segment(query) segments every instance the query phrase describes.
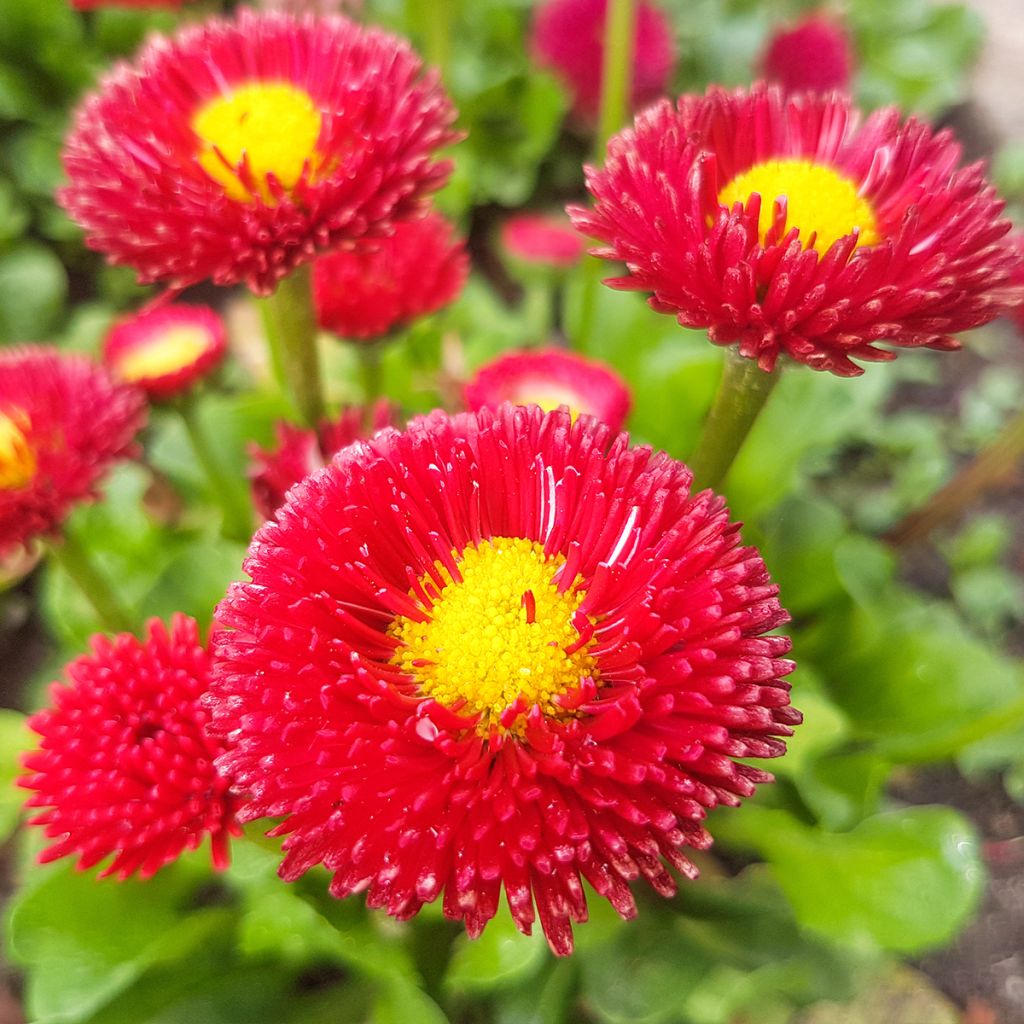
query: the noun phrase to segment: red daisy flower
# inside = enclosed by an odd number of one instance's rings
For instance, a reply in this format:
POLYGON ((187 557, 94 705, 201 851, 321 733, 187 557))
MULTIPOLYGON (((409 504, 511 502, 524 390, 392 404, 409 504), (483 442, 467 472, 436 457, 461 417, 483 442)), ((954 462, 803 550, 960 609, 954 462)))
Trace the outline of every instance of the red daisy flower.
POLYGON ((843 26, 827 17, 812 15, 790 28, 776 32, 769 42, 763 60, 765 78, 777 83, 787 92, 814 91, 818 92, 843 91, 848 88, 853 70, 853 59, 850 41, 843 26))
POLYGON ((574 417, 582 413, 595 416, 616 432, 621 429, 631 406, 630 393, 623 380, 604 364, 558 348, 546 348, 509 352, 479 369, 465 389, 465 403, 473 411, 507 402, 517 405, 536 405, 546 411, 565 405, 574 417))
POLYGON ((227 351, 226 330, 218 313, 208 307, 179 304, 171 304, 129 318, 114 326, 104 342, 103 359, 118 379, 141 388, 152 398, 166 398, 186 390, 221 363, 227 351))
POLYGON ((144 396, 138 390, 114 383, 106 369, 79 355, 63 355, 51 348, 33 346, 14 349, 0 357, 0 555, 38 535, 55 532, 75 503, 96 498, 97 485, 113 462, 133 454, 133 440, 145 420, 144 396))
POLYGON ((1010 225, 999 217, 1003 206, 984 179, 980 165, 957 169, 961 150, 949 135, 912 119, 902 125, 897 110, 879 110, 862 124, 846 98, 807 94, 786 98, 775 88, 756 87, 749 93, 712 89, 705 97, 683 96, 676 107, 664 100, 638 117, 635 126, 611 140, 606 168, 588 171, 588 185, 596 200, 595 210, 571 209, 577 228, 607 243, 594 254, 626 262, 629 274, 608 283, 652 292, 651 307, 674 314, 685 327, 708 328, 713 343, 738 344, 740 353, 770 371, 782 353, 813 367, 849 377, 863 372, 853 359, 888 360, 896 353, 875 347, 881 340, 900 347, 956 348, 951 334, 992 321, 1020 292, 1007 281, 1020 259, 1001 241, 1010 225))
POLYGON ((330 891, 340 898, 366 889, 368 904, 406 919, 444 892, 444 912, 477 936, 496 911, 502 887, 518 927, 529 934, 535 907, 552 950, 561 955, 572 951, 572 922, 586 919, 584 878, 626 918, 636 913, 629 883, 642 875, 663 895, 676 887, 664 861, 691 877, 696 870, 681 850, 712 842, 702 825, 707 807, 736 804, 770 776, 735 759, 780 755, 797 713, 789 706, 785 636, 763 635, 787 619, 757 551, 743 546, 719 496, 690 493, 691 473, 667 455, 636 447, 592 417, 505 406, 451 417, 439 412, 345 449, 329 466, 297 485, 276 518, 256 533, 245 568, 253 582, 234 584, 220 607, 211 703, 215 727, 238 742, 221 762, 253 800, 244 817, 286 816, 271 834, 287 836, 281 876, 291 881, 321 862, 333 875, 330 891))
POLYGON ((422 218, 398 223, 390 237, 348 250, 340 250, 321 257, 315 262, 313 277, 314 297, 321 326, 347 339, 375 340, 416 319, 436 311, 454 300, 464 285, 468 272, 468 259, 463 242, 454 239, 452 226, 440 215, 432 213, 422 218))
POLYGON ((322 422, 317 432, 282 421, 276 425, 277 447, 271 451, 254 444, 251 448, 250 478, 254 506, 263 518, 269 519, 284 502, 291 487, 315 471, 324 467, 337 452, 357 440, 364 439, 382 428, 396 425, 395 409, 382 399, 371 409, 368 424, 364 407, 344 408, 337 420, 322 422))
POLYGON ((206 733, 208 714, 198 701, 208 684, 211 668, 210 653, 200 644, 196 622, 180 613, 173 617, 170 633, 158 619, 149 621, 145 643, 126 633, 111 639, 99 635, 92 639, 92 653, 73 660, 66 669, 70 684, 52 686, 52 706, 29 718, 29 726, 42 737, 39 750, 25 757, 26 774, 19 784, 35 792, 26 806, 45 809, 29 820, 55 841, 39 856, 41 864, 75 854, 81 871, 113 856, 100 875, 148 877, 187 850, 194 850, 209 833, 215 867, 227 867, 229 836, 241 834, 233 816, 237 801, 212 762, 226 747, 206 733))
POLYGON ((339 16, 294 18, 281 13, 243 11, 233 20, 215 20, 186 29, 172 39, 156 38, 144 49, 135 66, 119 65, 79 110, 63 156, 70 184, 59 193, 62 204, 86 232, 87 243, 115 263, 133 266, 142 282, 166 280, 176 289, 209 278, 222 286, 244 281, 257 294, 270 294, 278 280, 322 250, 335 248, 369 234, 388 233, 394 219, 413 215, 448 176, 450 164, 432 162, 433 151, 457 138, 450 127, 455 113, 433 74, 420 79, 421 62, 405 42, 384 32, 359 27, 339 16))
MULTIPOLYGON (((555 71, 573 95, 573 111, 585 120, 596 120, 600 107, 605 25, 608 0, 548 0, 537 8, 532 22, 531 51, 537 64, 555 71)), ((661 96, 665 92, 676 58, 672 27, 660 8, 647 0, 639 0, 636 13, 632 99, 633 107, 638 108, 661 96)))
POLYGON ((502 226, 501 235, 502 245, 511 255, 524 262, 559 268, 568 268, 578 263, 585 249, 585 241, 563 214, 534 214, 526 213, 509 217, 502 226))

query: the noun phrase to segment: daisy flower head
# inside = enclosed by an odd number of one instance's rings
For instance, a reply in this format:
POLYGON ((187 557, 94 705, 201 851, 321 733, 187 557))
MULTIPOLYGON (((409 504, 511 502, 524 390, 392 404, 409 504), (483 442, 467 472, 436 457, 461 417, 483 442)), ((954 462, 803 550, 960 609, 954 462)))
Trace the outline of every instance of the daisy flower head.
POLYGON ((577 228, 603 243, 595 255, 625 262, 628 273, 608 283, 649 292, 652 308, 675 315, 683 326, 707 329, 714 343, 732 346, 770 372, 782 354, 811 367, 850 377, 864 371, 855 361, 896 358, 880 341, 901 348, 955 349, 953 334, 992 321, 1020 292, 1008 281, 1020 258, 1003 241, 1010 224, 999 218, 1003 207, 978 166, 959 167, 960 149, 950 136, 914 119, 903 122, 895 109, 880 110, 863 120, 846 97, 807 94, 785 97, 778 89, 758 85, 748 92, 711 89, 706 95, 656 103, 610 143, 605 167, 587 170, 595 207, 570 210, 577 228))
POLYGON ((135 437, 145 421, 145 399, 139 390, 116 383, 105 368, 78 354, 64 354, 45 346, 17 347, 0 356, 0 553, 6 553, 37 536, 55 534, 74 505, 96 498, 97 486, 112 464, 133 454, 135 437))
POLYGON ((509 217, 504 223, 501 230, 501 241, 505 250, 516 259, 524 263, 563 269, 576 265, 584 254, 585 240, 573 227, 564 214, 523 213, 509 217))
POLYGON ((218 314, 208 307, 182 304, 169 304, 128 318, 115 325, 105 339, 103 350, 104 361, 118 379, 141 388, 152 399, 169 398, 188 389, 221 364, 227 350, 227 341, 224 323, 218 314))
MULTIPOLYGON (((565 84, 572 96, 573 112, 586 122, 595 121, 599 113, 604 53, 604 31, 609 0, 545 0, 535 10, 531 31, 530 48, 537 64, 554 72, 565 84)), ((672 27, 664 12, 651 0, 639 0, 636 11, 632 89, 632 106, 637 109, 664 94, 675 65, 676 55, 672 27)))
POLYGON ((270 519, 283 503, 291 487, 328 463, 338 451, 357 440, 364 439, 384 427, 395 426, 396 410, 386 401, 380 400, 369 410, 359 407, 346 407, 336 419, 323 421, 315 431, 282 421, 276 425, 277 445, 272 449, 265 449, 257 445, 252 445, 249 474, 254 507, 263 518, 270 519))
POLYGON ((439 214, 431 213, 421 218, 397 223, 389 237, 323 255, 314 263, 313 278, 314 299, 320 326, 347 339, 365 341, 377 340, 415 320, 441 309, 458 297, 468 274, 469 262, 464 243, 454 237, 453 227, 439 214))
POLYGON ((229 784, 213 763, 225 745, 207 734, 208 714, 198 700, 210 681, 210 652, 200 643, 196 621, 177 613, 169 630, 157 619, 150 620, 143 642, 130 634, 93 637, 92 651, 67 665, 67 684, 53 684, 51 706, 31 717, 28 726, 40 736, 39 749, 27 755, 20 785, 34 791, 26 806, 41 809, 29 820, 54 841, 39 857, 42 864, 67 856, 77 856, 82 871, 110 858, 100 876, 149 876, 210 836, 214 866, 227 866, 229 836, 241 834, 233 815, 238 800, 229 793, 229 784))
POLYGON ((763 57, 763 70, 765 78, 780 85, 785 92, 846 90, 849 86, 854 64, 851 42, 846 30, 839 22, 818 13, 805 18, 795 25, 779 29, 770 38, 763 57))
POLYGON ((360 27, 341 16, 300 16, 243 10, 234 19, 212 20, 151 41, 132 65, 120 64, 79 108, 63 154, 69 184, 58 195, 64 207, 85 230, 87 243, 114 263, 133 266, 142 282, 164 281, 177 289, 207 279, 222 286, 244 281, 257 295, 269 294, 281 278, 322 251, 390 230, 395 220, 415 214, 448 176, 449 163, 434 161, 434 151, 458 138, 451 127, 455 114, 434 73, 422 76, 420 60, 404 41, 379 30, 360 27))
POLYGON ((464 389, 467 408, 475 411, 488 406, 494 408, 506 402, 516 405, 536 405, 546 411, 565 405, 574 417, 582 413, 595 416, 616 432, 622 428, 631 405, 630 393, 624 381, 607 365, 560 348, 551 347, 507 353, 479 369, 464 389))
POLYGON ((770 776, 737 759, 779 755, 798 715, 789 705, 785 636, 765 635, 787 619, 759 554, 742 544, 721 498, 708 491, 693 495, 689 470, 663 453, 636 447, 593 417, 507 406, 452 416, 437 412, 349 447, 291 491, 288 501, 254 538, 245 567, 252 581, 233 584, 218 611, 215 674, 209 697, 216 731, 233 739, 220 765, 251 798, 243 817, 282 816, 272 834, 286 836, 281 876, 291 881, 321 862, 333 876, 329 891, 338 898, 365 891, 368 903, 404 920, 435 899, 475 937, 495 914, 503 889, 517 927, 528 934, 536 917, 556 954, 572 952, 572 923, 587 919, 584 879, 625 918, 636 913, 630 883, 642 876, 664 896, 676 889, 667 865, 696 874, 684 851, 712 842, 702 823, 708 808, 736 804, 770 776))

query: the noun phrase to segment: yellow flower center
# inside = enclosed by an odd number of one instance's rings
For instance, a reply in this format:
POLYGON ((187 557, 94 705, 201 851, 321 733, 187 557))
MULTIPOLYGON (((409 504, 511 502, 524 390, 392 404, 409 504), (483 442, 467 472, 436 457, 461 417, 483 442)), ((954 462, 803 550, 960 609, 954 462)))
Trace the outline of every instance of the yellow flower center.
POLYGON ((291 190, 300 178, 306 160, 316 169, 315 148, 321 132, 321 115, 307 92, 287 83, 260 83, 244 85, 205 104, 193 116, 192 127, 201 142, 197 158, 208 175, 223 186, 229 197, 242 201, 253 201, 255 197, 235 170, 244 156, 260 197, 266 202, 273 202, 266 180, 267 174, 273 174, 285 190, 291 190))
POLYGON ((580 415, 581 410, 577 408, 573 401, 578 396, 553 388, 549 390, 538 388, 514 399, 515 404, 522 405, 537 405, 545 412, 553 411, 564 405, 568 407, 573 421, 580 415))
POLYGON ((25 486, 34 478, 37 468, 37 460, 35 452, 29 443, 26 434, 30 424, 27 417, 21 410, 14 410, 9 416, 0 412, 0 490, 16 490, 25 486))
POLYGON ((116 364, 117 371, 122 380, 131 383, 172 374, 193 364, 206 350, 209 344, 209 336, 201 327, 190 325, 179 325, 154 335, 135 347, 124 351, 118 358, 116 364))
POLYGON ((859 229, 858 246, 876 244, 880 239, 873 210, 869 202, 858 194, 855 183, 829 167, 799 159, 768 160, 753 166, 729 182, 718 194, 718 204, 731 209, 736 201, 745 205, 752 194, 757 193, 762 197, 758 226, 762 245, 772 224, 775 199, 785 197, 787 210, 786 219, 787 230, 797 227, 806 249, 812 232, 817 236, 812 246, 823 253, 838 239, 859 229))
MULTIPOLYGON (((457 583, 439 562, 436 567, 445 584, 424 623, 400 615, 388 631, 402 642, 391 660, 418 683, 422 693, 448 706, 463 702, 462 714, 480 714, 479 729, 486 734, 491 727, 510 727, 517 714, 539 704, 544 714, 558 718, 571 714, 556 699, 575 690, 586 676, 596 678, 596 660, 573 623, 574 616, 590 629, 585 616, 576 614, 585 594, 576 589, 576 581, 562 591, 551 579, 566 562, 562 555, 545 556, 542 544, 521 538, 495 538, 464 550, 457 566, 463 580, 457 583)), ((420 582, 429 592, 431 585, 428 575, 420 582)))

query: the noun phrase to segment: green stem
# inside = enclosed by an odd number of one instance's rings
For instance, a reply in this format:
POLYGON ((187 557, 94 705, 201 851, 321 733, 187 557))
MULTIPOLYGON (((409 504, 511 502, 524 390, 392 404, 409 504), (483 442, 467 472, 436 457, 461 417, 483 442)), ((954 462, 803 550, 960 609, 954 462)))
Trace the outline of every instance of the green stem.
POLYGON ((523 298, 525 330, 525 341, 529 344, 545 345, 550 339, 554 308, 553 275, 531 279, 526 284, 523 298))
POLYGON ((134 624, 132 618, 115 594, 107 578, 93 562, 88 552, 74 535, 65 531, 61 541, 56 541, 49 545, 50 552, 66 573, 76 584, 92 606, 105 629, 112 632, 132 632, 134 624))
POLYGON ((265 302, 272 357, 276 346, 278 350, 278 358, 285 384, 306 424, 315 428, 324 417, 324 406, 319 354, 317 343, 317 325, 312 293, 312 275, 308 262, 294 271, 280 282, 276 290, 265 302))
POLYGON ((354 343, 359 360, 364 405, 368 418, 372 407, 382 393, 382 375, 381 354, 382 342, 375 341, 367 343, 358 342, 354 343))
POLYGON ((689 462, 697 487, 717 488, 724 479, 779 377, 778 370, 768 374, 761 370, 755 361, 744 358, 731 347, 727 353, 719 388, 693 455, 689 462))
POLYGON ((253 530, 253 513, 247 495, 233 481, 225 471, 211 446, 197 414, 195 402, 189 394, 173 405, 180 415, 195 456, 205 475, 215 499, 222 511, 222 532, 226 537, 244 542, 250 540, 253 530))
POLYGON ((280 339, 275 315, 273 311, 271 297, 255 299, 259 310, 266 340, 271 372, 274 381, 280 391, 284 392, 287 388, 280 339))
MULTIPOLYGON (((635 40, 636 12, 635 0, 608 0, 604 30, 601 102, 594 157, 595 164, 603 163, 609 140, 624 126, 631 108, 635 40)), ((596 325, 598 297, 603 262, 596 257, 587 257, 582 264, 583 275, 580 318, 574 347, 587 351, 596 325)))
POLYGON ((595 158, 602 161, 609 139, 623 127, 631 107, 636 21, 635 0, 609 0, 604 29, 601 102, 595 158))
POLYGON ((418 15, 424 39, 424 51, 427 64, 438 69, 447 78, 451 54, 453 24, 455 19, 456 0, 434 0, 430 3, 424 3, 420 0, 406 0, 413 4, 418 15))
POLYGON ((1024 411, 1020 411, 1008 422, 994 441, 980 451, 954 478, 931 497, 924 505, 910 513, 886 535, 886 539, 895 546, 907 546, 925 540, 937 529, 956 521, 964 511, 991 489, 1013 482, 1017 476, 1024 453, 1024 411))

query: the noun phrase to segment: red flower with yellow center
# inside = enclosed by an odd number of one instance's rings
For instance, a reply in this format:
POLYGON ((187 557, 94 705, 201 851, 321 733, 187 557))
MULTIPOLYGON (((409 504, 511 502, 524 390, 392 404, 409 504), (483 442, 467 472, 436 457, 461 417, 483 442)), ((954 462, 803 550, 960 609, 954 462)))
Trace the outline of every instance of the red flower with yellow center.
POLYGON ((166 398, 186 390, 220 364, 226 354, 227 342, 223 321, 212 309, 203 306, 167 305, 125 320, 114 326, 104 342, 103 359, 118 379, 141 388, 152 398, 166 398))
POLYGON ((335 454, 354 441, 366 438, 378 430, 396 423, 396 411, 384 400, 377 402, 369 412, 361 406, 344 408, 336 419, 323 421, 316 431, 285 422, 276 424, 277 446, 272 450, 253 445, 251 449, 250 479, 254 507, 263 518, 269 519, 283 503, 291 487, 328 463, 335 454))
POLYGON ((209 652, 200 644, 196 621, 177 613, 168 631, 158 619, 149 621, 145 642, 125 632, 114 638, 93 637, 91 654, 74 659, 66 668, 69 684, 52 687, 52 706, 32 716, 28 724, 41 738, 39 750, 24 758, 28 772, 19 783, 34 792, 26 806, 43 809, 29 820, 54 841, 39 857, 44 863, 69 855, 78 857, 78 869, 87 869, 110 857, 100 876, 149 876, 210 836, 214 866, 227 866, 229 836, 241 834, 233 816, 237 801, 212 763, 225 745, 206 734, 208 715, 198 701, 208 684, 211 666, 209 652))
POLYGON ((579 230, 606 243, 595 254, 627 263, 628 275, 610 281, 614 286, 650 291, 652 308, 674 314, 685 327, 707 328, 716 345, 737 344, 741 354, 770 371, 782 354, 815 368, 849 376, 863 372, 854 360, 891 360, 896 354, 876 346, 956 348, 952 334, 989 322, 1020 294, 1009 278, 1020 259, 1002 240, 1010 225, 1000 218, 1002 206, 977 165, 959 169, 960 149, 948 136, 912 119, 902 124, 896 110, 877 111, 862 124, 847 99, 809 94, 786 98, 777 90, 757 86, 749 93, 713 89, 705 96, 683 96, 676 107, 664 100, 638 117, 635 125, 611 140, 606 167, 587 172, 595 207, 570 211, 579 230))
POLYGON ((105 369, 78 355, 64 355, 45 347, 17 348, 0 357, 0 555, 37 536, 55 533, 74 504, 95 498, 97 485, 113 462, 133 453, 133 439, 145 420, 144 398, 140 391, 116 384, 105 369))
POLYGON ((629 412, 631 401, 628 389, 620 377, 604 364, 558 348, 545 348, 507 353, 478 370, 465 389, 466 406, 475 411, 487 406, 496 407, 504 402, 520 405, 534 404, 547 411, 566 405, 574 417, 582 413, 595 416, 616 431, 621 429, 629 412))
POLYGON ((780 755, 798 714, 789 706, 785 636, 765 635, 787 619, 757 551, 743 547, 721 499, 707 491, 692 495, 690 471, 666 455, 636 447, 594 418, 508 406, 450 417, 439 412, 345 448, 332 463, 294 488, 275 519, 256 533, 246 567, 253 581, 234 584, 219 609, 215 677, 208 697, 216 729, 234 744, 218 763, 252 799, 243 817, 283 816, 272 834, 286 835, 282 877, 291 881, 321 862, 333 875, 330 890, 338 898, 366 890, 368 904, 405 919, 443 894, 445 914, 477 935, 495 913, 503 888, 517 926, 528 934, 536 914, 555 953, 572 951, 572 923, 586 920, 585 879, 626 918, 636 913, 629 883, 642 876, 664 896, 676 889, 665 862, 689 876, 696 872, 682 850, 711 843, 702 823, 708 807, 736 804, 769 776, 737 759, 780 755))
POLYGON ((369 341, 379 339, 417 319, 437 311, 454 300, 464 285, 469 269, 468 257, 463 241, 454 238, 452 226, 439 214, 431 213, 422 218, 396 224, 394 232, 388 238, 366 243, 351 250, 344 249, 319 257, 314 266, 313 286, 318 318, 321 326, 347 339, 369 341))
POLYGON ((63 153, 69 184, 59 193, 62 204, 86 232, 87 243, 115 263, 133 266, 142 282, 165 281, 178 288, 209 278, 222 286, 244 281, 257 294, 268 294, 281 278, 316 254, 370 234, 388 234, 395 220, 415 214, 447 177, 450 165, 432 160, 436 149, 457 139, 451 128, 455 113, 433 75, 420 77, 421 63, 406 43, 382 31, 361 28, 340 16, 302 17, 243 10, 234 20, 214 20, 148 44, 134 66, 120 65, 81 107, 63 153))

